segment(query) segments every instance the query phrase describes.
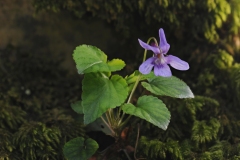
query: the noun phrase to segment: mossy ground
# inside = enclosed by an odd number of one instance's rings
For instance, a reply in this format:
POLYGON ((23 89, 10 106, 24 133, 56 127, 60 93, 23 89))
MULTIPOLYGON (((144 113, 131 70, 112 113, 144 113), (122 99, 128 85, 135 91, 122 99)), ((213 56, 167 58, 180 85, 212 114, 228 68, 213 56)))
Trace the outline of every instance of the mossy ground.
POLYGON ((0 71, 1 79, 1 85, 0 102, 1 106, 0 121, 1 130, 0 133, 2 136, 0 158, 19 159, 64 159, 62 152, 62 148, 65 142, 73 138, 80 136, 85 136, 84 126, 73 118, 77 115, 71 110, 70 104, 78 99, 81 91, 81 77, 77 75, 68 75, 68 72, 59 66, 59 61, 51 59, 49 55, 41 55, 30 53, 24 53, 12 46, 9 46, 1 51, 1 67, 0 71))

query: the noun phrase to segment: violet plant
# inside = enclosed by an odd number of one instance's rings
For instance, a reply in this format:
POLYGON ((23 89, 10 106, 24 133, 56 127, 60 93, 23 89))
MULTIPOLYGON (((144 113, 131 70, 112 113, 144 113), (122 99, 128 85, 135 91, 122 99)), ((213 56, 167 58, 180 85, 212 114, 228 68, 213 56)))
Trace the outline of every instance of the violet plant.
MULTIPOLYGON (((135 116, 147 121, 160 128, 166 130, 170 121, 170 113, 165 105, 157 96, 169 96, 175 98, 193 98, 194 96, 191 90, 183 81, 172 75, 169 65, 174 68, 180 70, 188 70, 189 66, 188 63, 172 55, 166 55, 169 50, 170 46, 167 42, 163 29, 159 29, 159 35, 160 39, 159 46, 156 39, 152 37, 145 43, 139 39, 139 43, 145 50, 143 56, 143 62, 137 71, 128 76, 123 77, 112 72, 122 70, 125 66, 125 62, 119 59, 114 59, 108 62, 106 54, 96 47, 88 45, 80 45, 74 50, 73 57, 79 74, 84 74, 84 78, 82 82, 82 91, 81 100, 73 104, 72 105, 73 110, 80 114, 84 115, 83 121, 85 125, 90 125, 95 122, 101 120, 109 130, 109 132, 104 132, 115 138, 116 144, 121 138, 121 134, 124 128, 128 124, 131 117, 135 116), (133 101, 133 96, 139 84, 153 95, 141 95, 135 104, 133 101), (153 51, 153 56, 146 60, 147 50, 153 51), (155 42, 150 45, 149 44, 152 39, 155 42)), ((63 150, 65 157, 69 160, 80 159, 85 160, 91 157, 98 149, 98 145, 96 141, 90 138, 77 137, 66 143, 63 150)), ((121 149, 125 149, 123 145, 121 149)))

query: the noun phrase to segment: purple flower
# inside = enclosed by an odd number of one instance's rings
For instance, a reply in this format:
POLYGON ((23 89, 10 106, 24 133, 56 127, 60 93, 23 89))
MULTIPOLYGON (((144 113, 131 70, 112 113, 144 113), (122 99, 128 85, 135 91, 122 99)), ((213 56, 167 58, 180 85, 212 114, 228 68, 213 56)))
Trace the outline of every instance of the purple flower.
POLYGON ((145 43, 139 39, 138 40, 140 44, 144 49, 153 51, 154 52, 154 56, 148 59, 140 65, 139 70, 142 74, 149 74, 154 66, 154 74, 157 76, 169 77, 173 75, 172 74, 169 66, 168 65, 168 64, 172 67, 178 70, 187 70, 190 68, 189 67, 188 63, 182 60, 175 56, 171 55, 166 56, 167 53, 170 47, 170 46, 167 42, 164 32, 165 31, 161 28, 159 29, 160 45, 158 46, 155 44, 153 45, 149 45, 145 43))

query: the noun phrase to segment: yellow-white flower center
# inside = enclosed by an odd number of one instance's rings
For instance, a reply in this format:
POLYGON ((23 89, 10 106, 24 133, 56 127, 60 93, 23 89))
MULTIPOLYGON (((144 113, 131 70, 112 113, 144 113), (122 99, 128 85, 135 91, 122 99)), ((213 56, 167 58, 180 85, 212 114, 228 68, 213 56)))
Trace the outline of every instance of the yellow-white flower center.
POLYGON ((155 61, 155 64, 159 64, 157 65, 161 64, 165 64, 166 62, 164 55, 160 53, 161 54, 157 54, 156 57, 157 57, 155 61))

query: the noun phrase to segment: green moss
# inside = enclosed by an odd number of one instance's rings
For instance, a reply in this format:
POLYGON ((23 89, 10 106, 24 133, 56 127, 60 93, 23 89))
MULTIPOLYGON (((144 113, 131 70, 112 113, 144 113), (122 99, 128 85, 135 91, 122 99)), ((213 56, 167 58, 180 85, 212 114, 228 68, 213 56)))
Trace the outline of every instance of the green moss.
POLYGON ((48 128, 43 124, 39 122, 32 122, 24 124, 20 129, 19 127, 19 131, 15 133, 14 138, 14 143, 16 147, 20 152, 23 158, 27 160, 36 159, 58 159, 62 157, 61 152, 61 147, 60 143, 61 139, 61 133, 58 128, 48 128))
POLYGON ((214 63, 216 66, 217 67, 220 69, 224 69, 228 68, 232 66, 233 62, 234 61, 232 56, 225 51, 223 50, 219 50, 217 55, 216 55, 214 59, 214 63))
POLYGON ((6 159, 10 157, 11 153, 15 148, 15 147, 12 142, 13 135, 11 133, 6 130, 2 129, 0 129, 0 158, 6 158, 6 159))
POLYGON ((8 130, 13 132, 17 130, 17 128, 21 126, 22 123, 26 122, 26 112, 21 109, 20 107, 14 106, 11 105, 1 100, 0 101, 0 128, 8 130))
POLYGON ((22 159, 26 160, 39 159, 55 159, 57 160, 64 159, 62 148, 66 141, 79 136, 85 136, 84 126, 73 118, 77 116, 73 111, 70 106, 71 101, 78 99, 77 90, 79 90, 77 78, 73 78, 76 76, 66 76, 67 72, 60 67, 60 61, 49 58, 48 54, 39 56, 38 54, 30 54, 19 51, 18 49, 12 46, 9 46, 0 53, 5 57, 1 59, 1 63, 0 74, 1 78, 0 89, 1 87, 0 96, 0 159, 22 159))

